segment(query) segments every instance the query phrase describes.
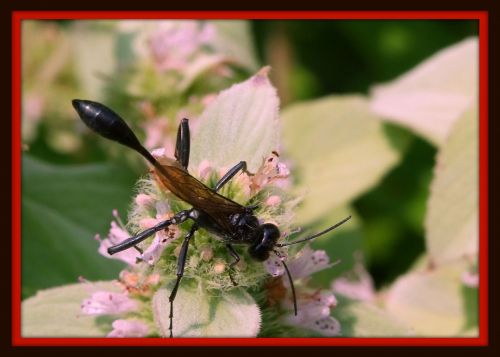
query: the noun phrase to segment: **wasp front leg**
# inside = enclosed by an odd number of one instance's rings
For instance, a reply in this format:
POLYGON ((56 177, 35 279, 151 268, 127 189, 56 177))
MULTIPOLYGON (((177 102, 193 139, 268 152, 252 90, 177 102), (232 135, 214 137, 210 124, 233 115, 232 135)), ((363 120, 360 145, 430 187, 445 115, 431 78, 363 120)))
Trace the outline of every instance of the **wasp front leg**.
POLYGON ((233 275, 232 274, 233 271, 235 266, 237 265, 240 260, 240 256, 238 254, 234 249, 234 247, 230 244, 226 244, 226 246, 228 250, 231 255, 235 260, 229 265, 229 269, 228 271, 230 279, 234 286, 237 286, 238 284, 234 279, 233 275))

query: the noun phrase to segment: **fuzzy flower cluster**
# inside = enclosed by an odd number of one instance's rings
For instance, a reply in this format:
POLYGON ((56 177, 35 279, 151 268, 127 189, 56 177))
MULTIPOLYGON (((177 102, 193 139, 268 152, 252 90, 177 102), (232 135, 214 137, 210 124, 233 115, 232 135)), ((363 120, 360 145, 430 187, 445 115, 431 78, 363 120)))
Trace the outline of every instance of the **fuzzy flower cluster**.
MULTIPOLYGON (((199 118, 190 122, 190 128, 196 140, 192 146, 189 173, 208 187, 212 187, 240 160, 246 160, 253 170, 239 173, 223 186, 218 193, 246 207, 251 206, 260 224, 273 223, 281 232, 280 243, 291 235, 295 208, 300 200, 289 195, 290 171, 276 150, 279 146, 279 98, 268 77, 269 68, 265 67, 252 77, 215 95, 198 96, 192 103, 177 100, 166 101, 174 104, 166 108, 159 104, 154 91, 145 90, 144 80, 150 81, 162 96, 178 99, 197 66, 214 69, 224 62, 216 54, 208 52, 216 35, 210 25, 188 22, 160 23, 152 22, 150 30, 141 32, 137 39, 141 47, 139 53, 155 72, 144 70, 131 80, 128 92, 146 99, 139 105, 145 120, 142 125, 146 133, 145 146, 160 164, 171 162, 174 150, 175 134, 179 117, 193 118, 193 111, 203 111, 199 118), (238 152, 238 157, 227 158, 234 151, 238 152), (205 147, 192 148, 199 143, 205 147), (165 85, 172 87, 164 90, 165 85)), ((169 336, 169 322, 165 323, 168 300, 162 300, 166 290, 176 275, 183 239, 190 230, 189 221, 178 225, 171 225, 133 247, 110 256, 107 252, 108 248, 173 217, 178 212, 191 207, 178 198, 165 187, 157 172, 153 170, 138 182, 136 194, 125 225, 115 210, 108 237, 95 236, 99 243, 99 253, 108 258, 122 261, 127 265, 118 278, 119 291, 95 291, 82 304, 82 313, 90 315, 110 315, 116 317, 110 337, 169 336)), ((290 251, 279 247, 265 263, 254 260, 248 253, 248 246, 233 244, 234 251, 241 258, 233 267, 234 255, 219 238, 201 228, 195 234, 188 249, 179 292, 186 286, 208 294, 205 301, 246 296, 247 305, 255 306, 255 324, 249 335, 256 336, 260 326, 259 308, 264 315, 269 306, 257 306, 256 300, 265 295, 274 296, 272 304, 279 315, 277 323, 330 336, 340 334, 340 324, 329 314, 337 302, 332 292, 311 289, 308 285, 308 276, 331 265, 325 251, 314 251, 308 247, 296 254, 297 245, 290 251), (295 316, 290 283, 283 274, 283 265, 280 260, 287 261, 294 282, 299 313, 295 316), (279 281, 278 295, 268 281, 279 281)), ((175 326, 184 317, 176 314, 177 299, 173 305, 175 326)), ((177 336, 191 335, 180 331, 177 336)))
MULTIPOLYGON (((175 224, 157 233, 151 238, 141 243, 139 249, 129 249, 111 256, 107 252, 107 248, 129 238, 134 232, 149 228, 173 216, 174 212, 183 208, 185 204, 163 188, 152 173, 139 183, 139 192, 135 197, 128 225, 124 225, 115 210, 108 236, 104 239, 98 237, 100 254, 111 259, 121 260, 129 266, 123 270, 118 281, 121 292, 96 291, 82 303, 82 313, 90 315, 110 315, 118 317, 108 337, 138 337, 158 334, 151 318, 151 298, 162 283, 174 276, 180 245, 179 237, 187 232, 175 224)), ((238 250, 241 257, 234 274, 239 286, 254 288, 271 276, 281 278, 285 293, 274 303, 279 303, 283 312, 281 320, 283 324, 316 331, 329 337, 340 334, 340 324, 329 313, 338 304, 332 292, 311 289, 307 285, 309 276, 318 271, 331 267, 329 258, 323 250, 314 251, 307 246, 288 260, 286 250, 281 249, 280 257, 274 255, 263 264, 252 260, 243 249, 238 250), (296 288, 299 311, 297 317, 293 313, 293 301, 288 280, 283 276, 284 272, 280 259, 287 260, 296 288)), ((290 234, 289 226, 292 216, 290 208, 297 204, 278 188, 287 185, 289 171, 284 163, 280 162, 278 154, 274 152, 265 159, 255 174, 241 173, 225 186, 223 194, 246 205, 253 197, 258 197, 260 206, 256 212, 257 216, 273 222, 284 228, 284 236, 290 234)), ((199 231, 196 247, 189 252, 184 279, 192 279, 209 289, 229 290, 234 288, 227 271, 232 260, 222 244, 205 232, 199 231)), ((213 169, 208 161, 203 161, 195 174, 207 185, 212 185, 227 171, 213 169)), ((156 150, 151 153, 161 162, 166 159, 164 150, 156 150)))

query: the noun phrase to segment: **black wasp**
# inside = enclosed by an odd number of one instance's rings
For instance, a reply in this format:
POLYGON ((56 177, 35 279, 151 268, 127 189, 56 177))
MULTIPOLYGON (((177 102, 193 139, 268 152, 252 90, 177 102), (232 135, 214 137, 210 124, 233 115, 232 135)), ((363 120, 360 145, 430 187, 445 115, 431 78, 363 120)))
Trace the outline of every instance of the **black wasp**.
MULTIPOLYGON (((276 225, 268 223, 261 224, 253 212, 256 206, 243 206, 217 193, 220 189, 240 171, 246 171, 246 161, 241 161, 229 170, 217 183, 212 190, 187 172, 190 152, 190 136, 188 120, 183 118, 178 128, 175 152, 175 159, 167 164, 161 164, 142 146, 133 132, 120 116, 101 103, 85 100, 72 100, 73 106, 86 125, 101 136, 118 142, 136 151, 151 163, 163 185, 177 197, 190 204, 193 208, 178 212, 170 219, 164 221, 108 249, 110 255, 133 247, 153 234, 166 228, 171 225, 177 225, 189 219, 194 222, 184 239, 179 255, 176 273, 177 278, 169 298, 170 306, 170 336, 172 338, 173 304, 184 270, 190 240, 199 227, 208 230, 224 242, 234 260, 230 265, 229 273, 239 261, 240 257, 234 249, 232 244, 244 244, 249 246, 248 253, 254 260, 263 261, 268 260, 271 251, 278 255, 276 248, 311 240, 332 230, 349 220, 350 216, 336 224, 312 236, 289 243, 279 244, 280 232, 276 225)), ((287 274, 292 291, 295 315, 297 313, 296 297, 292 278, 286 264, 282 261, 283 266, 287 274)), ((237 283, 231 278, 233 285, 237 283)))

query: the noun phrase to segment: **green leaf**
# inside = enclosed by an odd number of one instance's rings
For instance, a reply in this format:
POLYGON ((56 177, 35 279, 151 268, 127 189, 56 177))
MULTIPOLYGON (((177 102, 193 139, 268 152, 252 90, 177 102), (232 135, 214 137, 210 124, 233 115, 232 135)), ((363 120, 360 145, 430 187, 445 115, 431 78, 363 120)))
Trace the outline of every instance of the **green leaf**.
POLYGON ((276 93, 276 89, 271 85, 267 76, 269 69, 266 67, 246 81, 235 85, 221 92, 205 110, 201 116, 197 133, 192 141, 191 158, 192 167, 196 167, 204 160, 208 160, 213 167, 222 168, 229 168, 243 160, 247 162, 248 168, 251 172, 255 172, 262 163, 262 160, 278 147, 280 133, 278 116, 279 100, 276 93))
POLYGON ((361 220, 356 214, 352 206, 335 209, 335 218, 332 222, 332 216, 326 217, 315 223, 309 232, 311 234, 323 228, 330 226, 335 223, 335 219, 340 219, 352 214, 352 219, 347 222, 342 226, 324 236, 314 240, 311 244, 312 248, 325 250, 327 254, 330 258, 331 262, 339 262, 331 267, 318 272, 312 275, 312 282, 326 288, 329 288, 333 280, 350 271, 354 268, 356 261, 356 254, 362 253, 362 242, 363 236, 361 220))
POLYGON ((386 310, 410 326, 418 335, 435 337, 456 336, 470 326, 470 319, 468 319, 467 308, 464 297, 461 275, 465 269, 465 264, 461 261, 460 264, 451 264, 429 271, 417 271, 407 274, 396 281, 387 293, 386 302, 386 310))
MULTIPOLYGON (((213 291, 208 291, 201 286, 195 287, 190 287, 186 284, 182 284, 179 288, 174 304, 173 337, 255 337, 260 329, 261 319, 260 311, 254 300, 245 290, 240 288, 221 293, 221 296, 215 296, 213 291)), ((156 323, 162 336, 169 336, 169 314, 170 304, 168 299, 171 289, 159 289, 153 299, 153 310, 156 323)))
POLYGON ((398 160, 398 156, 385 137, 379 119, 369 111, 367 100, 360 96, 331 96, 290 106, 283 112, 284 128, 284 140, 286 152, 284 156, 293 160, 292 173, 299 177, 298 193, 305 194, 305 200, 297 216, 300 222, 310 222, 329 214, 333 209, 349 202, 377 183, 380 179, 398 160))
POLYGON ((216 27, 216 33, 214 46, 217 52, 219 52, 227 56, 234 61, 241 64, 254 72, 258 67, 253 41, 251 34, 250 21, 232 20, 220 20, 218 21, 209 21, 216 27))
POLYGON ((338 308, 335 310, 334 315, 340 321, 342 328, 342 336, 349 337, 387 337, 410 336, 413 334, 411 330, 408 326, 386 311, 379 307, 371 303, 363 302, 346 302, 340 303, 338 308))
POLYGON ((375 113, 397 123, 407 126, 422 135, 433 143, 439 145, 443 143, 455 121, 461 116, 468 107, 477 103, 478 87, 478 38, 469 38, 437 53, 413 69, 388 84, 376 86, 373 90, 371 107, 375 113))
POLYGON ((22 302, 21 309, 21 335, 24 337, 103 337, 112 330, 111 323, 114 318, 90 316, 82 314, 80 307, 84 299, 88 298, 90 294, 88 290, 90 286, 94 289, 114 292, 118 292, 116 284, 109 282, 99 282, 90 284, 74 284, 40 291, 34 296, 29 298, 22 302))
POLYGON ((77 281, 79 275, 92 280, 115 278, 123 264, 103 257, 97 252, 98 244, 94 239, 95 233, 108 233, 113 208, 125 209, 131 196, 134 179, 126 169, 110 164, 97 164, 77 166, 56 166, 41 162, 24 154, 22 170, 22 286, 23 296, 30 296, 39 289, 77 281))
POLYGON ((474 106, 468 110, 456 123, 448 139, 443 145, 438 155, 434 179, 432 183, 425 226, 427 231, 426 238, 427 248, 433 262, 438 265, 468 255, 475 255, 478 251, 478 146, 478 117, 477 110, 474 106))

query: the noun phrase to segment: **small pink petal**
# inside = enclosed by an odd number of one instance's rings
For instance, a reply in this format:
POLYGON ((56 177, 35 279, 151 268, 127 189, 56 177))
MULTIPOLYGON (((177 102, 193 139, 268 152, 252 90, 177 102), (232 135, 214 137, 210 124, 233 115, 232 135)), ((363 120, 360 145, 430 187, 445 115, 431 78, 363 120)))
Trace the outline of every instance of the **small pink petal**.
POLYGON ((477 288, 479 285, 479 276, 477 273, 473 273, 469 271, 467 271, 463 273, 461 279, 463 284, 468 287, 473 288, 477 288))
POLYGON ((273 196, 268 197, 265 203, 267 206, 271 206, 273 207, 277 206, 281 203, 281 199, 280 197, 276 195, 271 195, 273 196))
POLYGON ((151 155, 157 159, 164 158, 166 157, 166 153, 165 148, 158 148, 151 151, 151 155))
MULTIPOLYGON (((317 331, 328 336, 334 336, 340 334, 340 325, 337 320, 330 316, 330 311, 332 307, 336 306, 337 301, 334 295, 328 291, 320 291, 311 296, 307 295, 299 295, 299 298, 297 302, 300 307, 296 316, 291 312, 285 319, 285 323, 292 325, 317 331)), ((293 306, 291 302, 287 302, 287 307, 290 311, 293 306)))
POLYGON ((159 223, 159 220, 154 218, 148 217, 146 218, 144 218, 139 221, 139 224, 141 228, 147 229, 152 227, 159 223))
POLYGON ((361 263, 357 263, 353 271, 355 279, 350 279, 347 277, 342 277, 335 279, 332 285, 332 288, 334 292, 342 295, 354 300, 365 301, 375 301, 375 289, 372 277, 369 274, 361 263))
POLYGON ((331 266, 329 257, 324 250, 312 250, 309 246, 305 246, 294 258, 289 260, 288 265, 290 272, 294 279, 298 279, 308 277, 314 273, 325 269, 331 266))
POLYGON ((128 297, 124 294, 120 293, 101 291, 97 291, 91 295, 91 298, 84 300, 81 307, 83 313, 89 315, 113 315, 135 310, 137 306, 136 302, 128 297))
POLYGON ((157 262, 167 245, 169 240, 163 231, 156 233, 152 243, 144 252, 139 259, 141 260, 149 264, 149 265, 153 265, 157 262))
POLYGON ((112 325, 113 329, 106 337, 114 338, 137 337, 143 337, 147 335, 149 330, 147 325, 141 322, 132 320, 125 320, 119 319, 121 320, 115 320, 112 325))
POLYGON ((264 262, 267 272, 271 275, 275 277, 280 276, 284 274, 285 270, 280 258, 277 256, 273 254, 264 262))
POLYGON ((128 249, 110 256, 107 251, 108 248, 117 244, 130 237, 130 234, 125 230, 119 227, 115 221, 112 221, 110 231, 107 238, 99 241, 100 243, 98 250, 100 254, 107 258, 119 260, 123 261, 130 265, 135 265, 138 257, 139 256, 138 252, 133 249, 128 249))

